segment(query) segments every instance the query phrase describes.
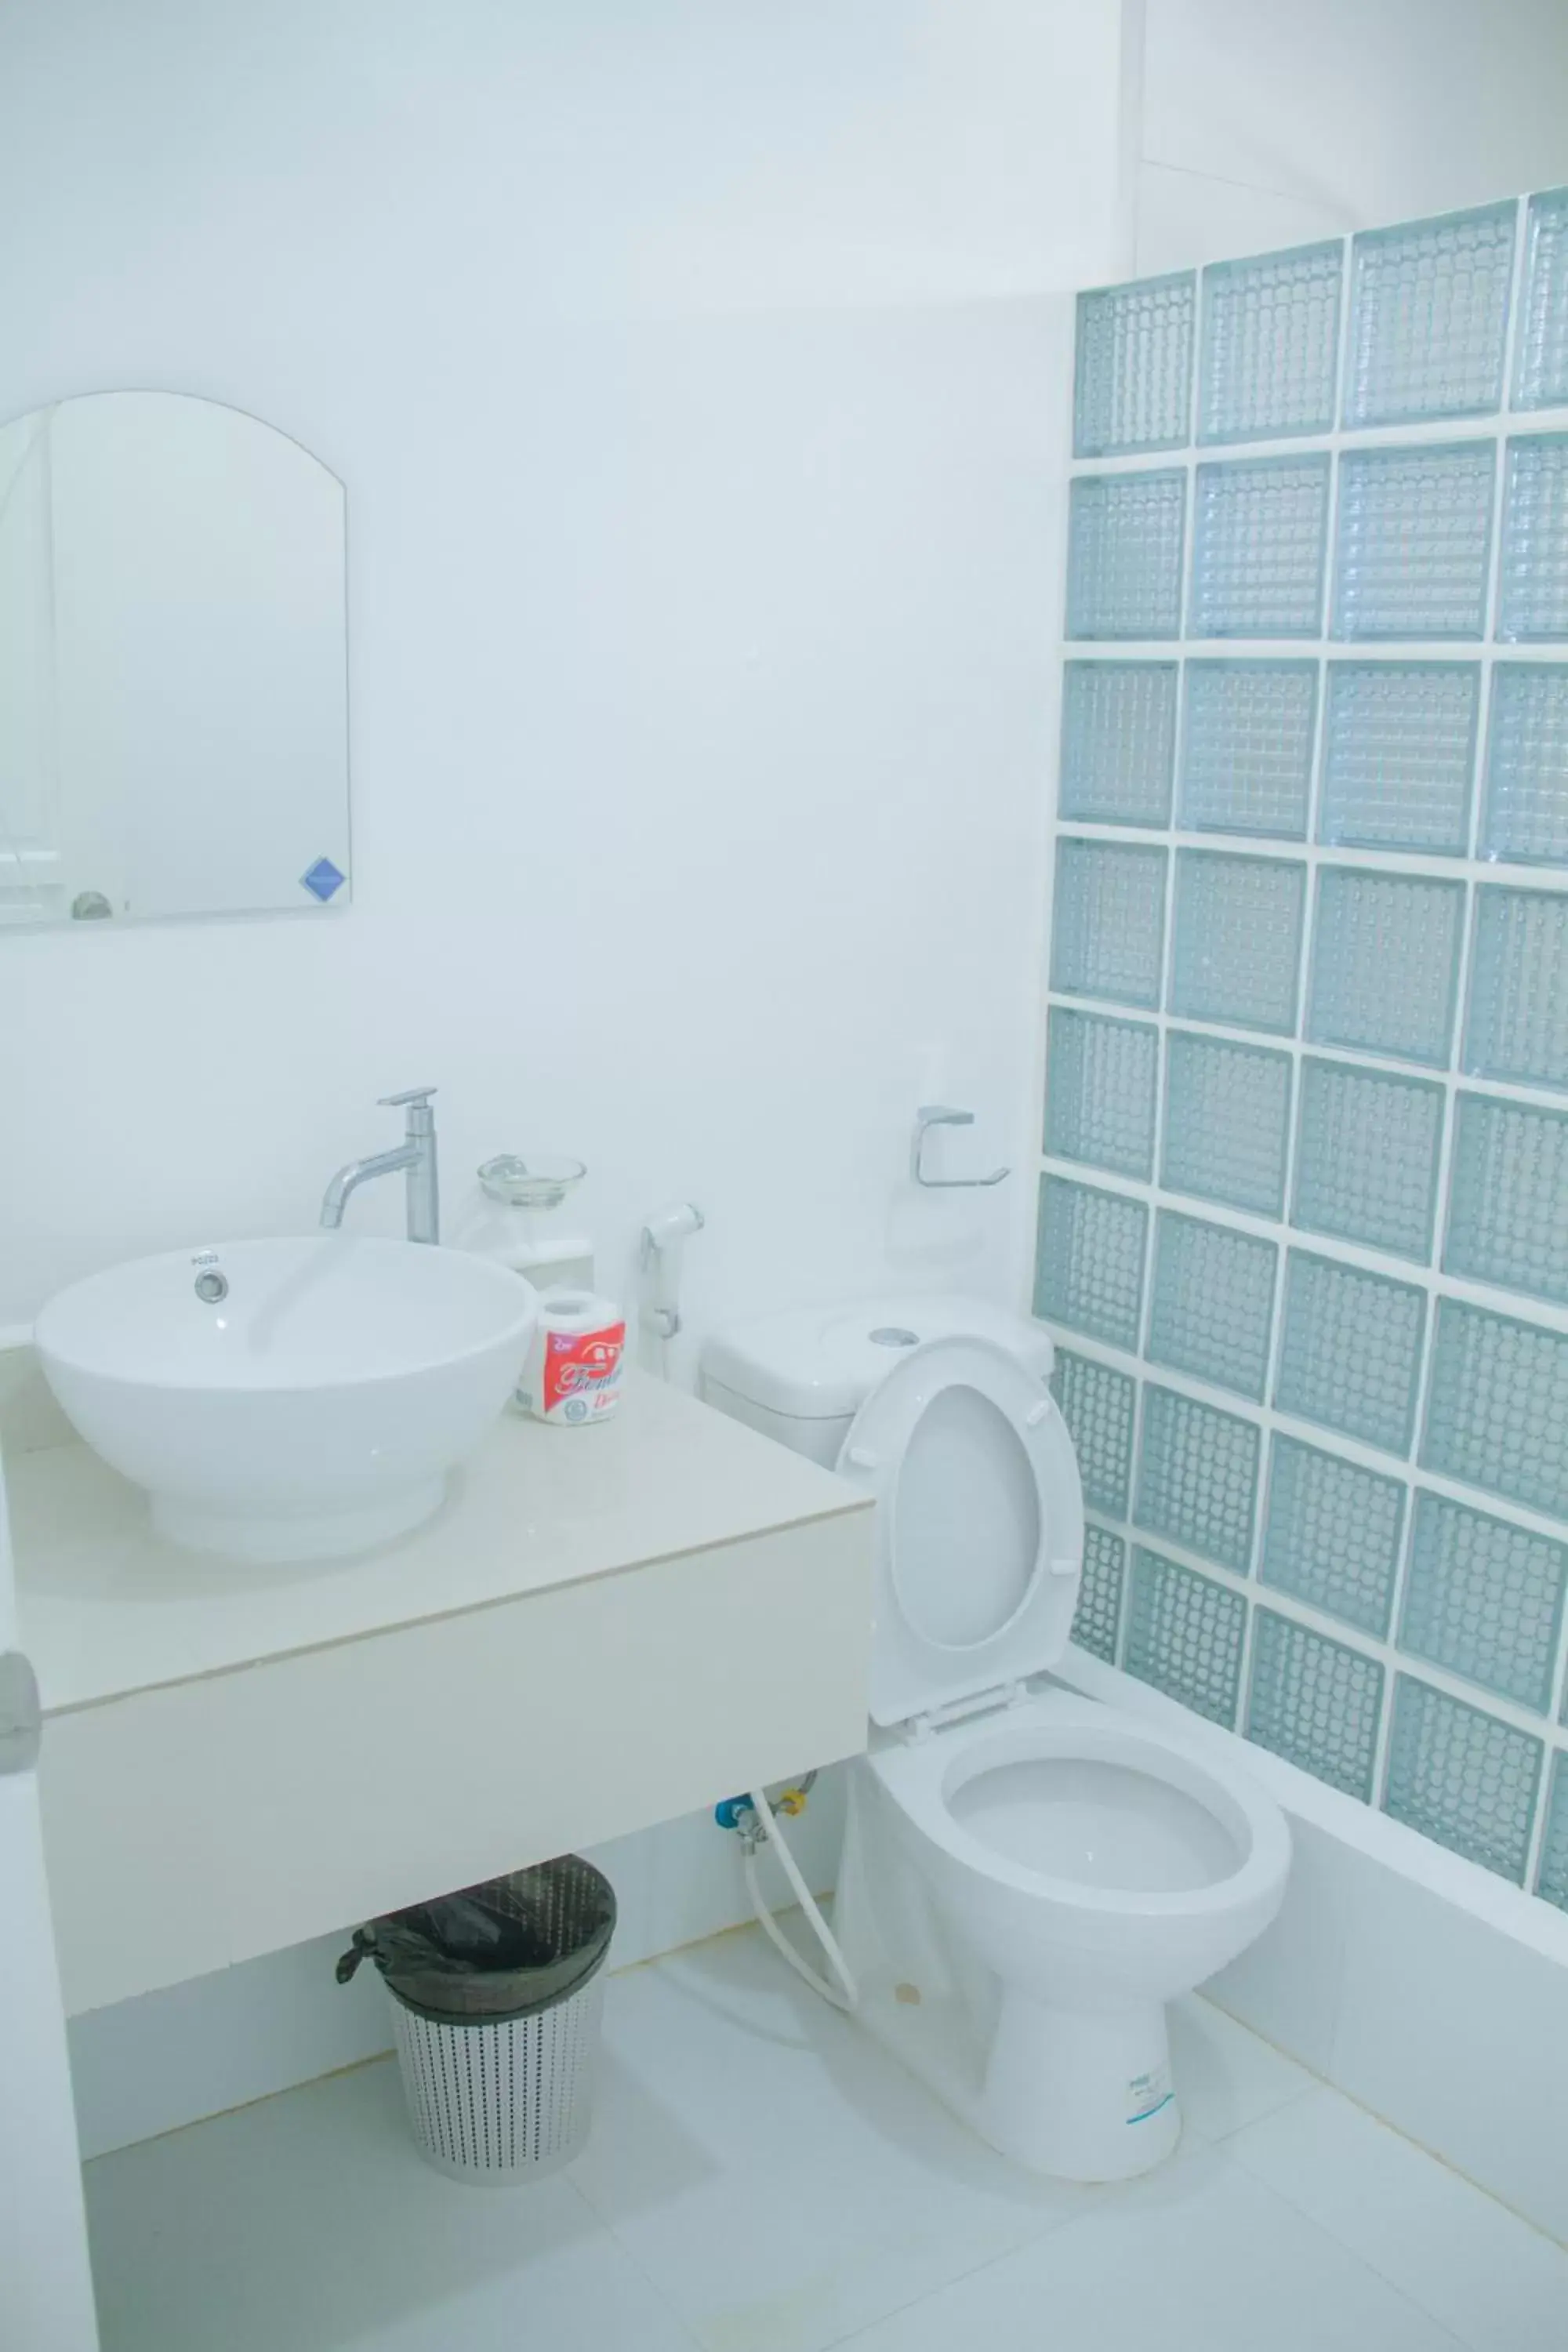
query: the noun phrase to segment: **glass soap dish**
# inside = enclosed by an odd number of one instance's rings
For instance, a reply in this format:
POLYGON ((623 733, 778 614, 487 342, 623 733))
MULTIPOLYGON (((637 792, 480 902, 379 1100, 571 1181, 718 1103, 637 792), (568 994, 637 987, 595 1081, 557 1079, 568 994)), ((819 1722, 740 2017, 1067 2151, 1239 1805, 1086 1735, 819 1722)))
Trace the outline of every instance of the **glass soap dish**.
POLYGON ((507 1207, 539 1211, 555 1209, 562 1205, 587 1173, 586 1163, 575 1159, 538 1155, 527 1161, 518 1155, 500 1155, 480 1165, 478 1173, 482 1189, 489 1199, 507 1207))

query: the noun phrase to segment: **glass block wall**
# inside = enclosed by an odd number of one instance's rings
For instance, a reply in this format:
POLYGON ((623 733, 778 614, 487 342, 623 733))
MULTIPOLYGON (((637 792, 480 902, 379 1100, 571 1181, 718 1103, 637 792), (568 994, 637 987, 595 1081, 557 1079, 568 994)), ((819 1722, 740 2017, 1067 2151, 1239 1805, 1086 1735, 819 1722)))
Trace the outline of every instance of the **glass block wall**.
POLYGON ((1058 1340, 1058 1394, 1078 1445, 1091 1521, 1076 1638, 1089 1650, 1545 1899, 1568 1909, 1568 1714, 1563 1625, 1568 1569, 1568 190, 1081 296, 1035 1307, 1058 1340))

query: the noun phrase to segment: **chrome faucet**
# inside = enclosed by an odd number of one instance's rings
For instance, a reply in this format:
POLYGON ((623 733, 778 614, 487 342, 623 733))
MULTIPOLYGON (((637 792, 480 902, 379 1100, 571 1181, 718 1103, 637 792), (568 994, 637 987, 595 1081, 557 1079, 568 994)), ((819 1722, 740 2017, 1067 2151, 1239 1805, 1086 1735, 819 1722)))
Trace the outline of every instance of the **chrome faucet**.
POLYGON ((411 1090, 379 1099, 381 1106, 406 1108, 405 1139, 401 1146, 343 1165, 331 1179, 322 1200, 320 1221, 321 1228, 334 1230, 341 1227, 348 1197, 363 1183, 382 1176, 405 1171, 407 1238, 413 1243, 437 1244, 440 1236, 436 1128, 430 1102, 435 1087, 411 1090))

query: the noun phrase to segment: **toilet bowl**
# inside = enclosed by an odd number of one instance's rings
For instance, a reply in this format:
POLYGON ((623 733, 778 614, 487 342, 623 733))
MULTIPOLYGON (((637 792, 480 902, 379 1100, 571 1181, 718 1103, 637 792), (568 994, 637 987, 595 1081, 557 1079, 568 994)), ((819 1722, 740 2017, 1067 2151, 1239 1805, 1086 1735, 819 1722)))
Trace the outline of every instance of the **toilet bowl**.
POLYGON ((1180 2137, 1180 2100, 1171 2076, 1164 2005, 1236 1958, 1279 1911, 1289 1866, 1289 1835, 1281 1811, 1249 1779, 1180 1738, 1050 1682, 1071 1633, 1084 1545, 1081 1490, 1069 1436, 1047 1389, 1051 1346, 1042 1330, 973 1300, 874 1300, 862 1309, 771 1318, 717 1335, 705 1354, 703 1389, 710 1401, 837 1466, 875 1495, 877 1566, 868 1753, 854 1764, 833 1927, 858 1984, 857 2016, 992 2144, 1034 2169, 1083 2180, 1126 2179, 1162 2160, 1180 2137))

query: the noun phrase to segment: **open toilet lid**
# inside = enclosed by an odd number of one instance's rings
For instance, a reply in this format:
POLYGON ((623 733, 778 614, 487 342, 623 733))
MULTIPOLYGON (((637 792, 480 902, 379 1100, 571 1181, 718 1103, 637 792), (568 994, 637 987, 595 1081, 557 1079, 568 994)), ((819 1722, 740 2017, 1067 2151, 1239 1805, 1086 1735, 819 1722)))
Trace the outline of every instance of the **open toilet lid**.
POLYGON ((848 1430, 837 1471, 876 1494, 876 1582, 869 1713, 884 1727, 1041 1671, 1059 1659, 1068 1638, 1079 1586, 1083 1541, 1082 1490, 1070 1438, 1055 1401, 1011 1353, 990 1339, 954 1337, 931 1340, 905 1356, 869 1395, 848 1430))

